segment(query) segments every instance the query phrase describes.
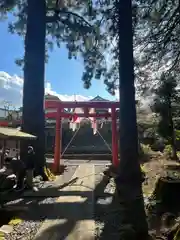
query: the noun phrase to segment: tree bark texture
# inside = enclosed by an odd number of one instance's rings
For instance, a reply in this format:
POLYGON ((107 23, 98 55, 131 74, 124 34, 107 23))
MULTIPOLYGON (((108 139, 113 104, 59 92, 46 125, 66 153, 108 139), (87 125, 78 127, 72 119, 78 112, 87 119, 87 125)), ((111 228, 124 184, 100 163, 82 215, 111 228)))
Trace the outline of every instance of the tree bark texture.
MULTIPOLYGON (((45 61, 45 47, 46 25, 46 4, 45 0, 28 0, 27 11, 27 27, 25 39, 25 56, 24 75, 23 98, 23 114, 22 118, 23 122, 22 127, 23 131, 33 134, 37 136, 37 140, 31 143, 34 146, 36 162, 36 170, 40 173, 43 169, 45 163, 45 159, 44 155, 45 151, 45 135, 44 131, 45 127, 44 102, 44 83, 45 61)), ((27 150, 27 142, 22 144, 22 155, 25 157, 27 150)))
POLYGON ((169 121, 171 134, 171 138, 172 154, 172 159, 174 160, 178 160, 177 151, 176 142, 176 138, 173 119, 172 109, 172 105, 170 101, 169 100, 168 106, 169 104, 169 121))
POLYGON ((120 208, 122 209, 122 218, 119 226, 126 224, 130 224, 136 233, 135 239, 141 240, 141 239, 145 240, 148 235, 148 229, 144 207, 144 203, 143 198, 140 166, 138 158, 138 138, 136 116, 135 85, 134 87, 134 70, 133 47, 132 15, 132 0, 119 0, 117 5, 119 13, 119 68, 120 84, 119 88, 120 96, 120 117, 119 115, 120 123, 120 154, 119 175, 116 181, 120 204, 120 208))

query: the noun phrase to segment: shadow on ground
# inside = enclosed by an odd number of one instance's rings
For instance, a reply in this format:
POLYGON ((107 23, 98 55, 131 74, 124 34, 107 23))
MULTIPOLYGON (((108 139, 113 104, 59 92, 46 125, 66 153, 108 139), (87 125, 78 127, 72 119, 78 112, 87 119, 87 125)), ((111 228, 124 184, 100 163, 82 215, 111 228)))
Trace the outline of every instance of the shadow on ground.
MULTIPOLYGON (((17 206, 26 207, 24 211, 20 212, 20 216, 23 220, 28 221, 42 221, 45 219, 50 222, 53 221, 53 223, 43 230, 42 233, 35 238, 36 240, 47 239, 51 236, 55 240, 66 239, 73 230, 77 225, 78 221, 84 220, 85 221, 93 220, 95 218, 97 224, 101 225, 100 232, 96 231, 96 235, 95 239, 109 239, 113 237, 115 240, 118 239, 118 218, 119 214, 117 196, 113 194, 104 191, 109 182, 109 180, 105 175, 101 180, 96 186, 94 190, 82 185, 85 190, 83 191, 64 191, 63 188, 69 185, 76 186, 76 178, 64 184, 59 186, 42 189, 36 193, 26 193, 20 203, 14 205, 17 206), (80 201, 76 202, 57 202, 56 198, 61 196, 80 196, 80 201), (92 204, 92 190, 94 193, 94 208, 95 210, 94 215, 90 213, 87 207, 88 204, 92 204), (112 202, 105 204, 101 204, 97 201, 103 198, 112 198, 112 202), (51 199, 49 202, 49 198, 51 199)), ((74 238, 78 240, 78 236, 74 238)), ((87 239, 81 239, 84 240, 89 240, 87 239)), ((96 228, 97 231, 97 225, 96 228)))
POLYGON ((116 193, 116 192, 112 194, 112 193, 105 192, 104 190, 107 186, 109 183, 108 177, 104 176, 101 181, 97 186, 95 190, 95 201, 96 199, 95 206, 95 210, 96 230, 96 239, 103 239, 107 240, 112 239, 119 240, 119 214, 118 197, 116 193), (101 204, 103 198, 105 200, 109 199, 110 197, 112 201, 106 201, 106 204, 101 204), (101 200, 101 201, 98 200, 102 199, 101 200))
POLYGON ((165 167, 165 168, 168 172, 168 169, 170 171, 174 171, 180 173, 180 165, 174 164, 167 164, 165 167))

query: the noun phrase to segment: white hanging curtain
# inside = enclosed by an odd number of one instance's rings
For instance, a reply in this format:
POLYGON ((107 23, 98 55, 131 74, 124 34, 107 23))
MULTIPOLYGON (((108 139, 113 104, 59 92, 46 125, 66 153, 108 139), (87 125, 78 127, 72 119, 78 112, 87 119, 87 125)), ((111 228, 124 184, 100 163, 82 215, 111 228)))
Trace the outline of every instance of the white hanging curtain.
MULTIPOLYGON (((74 116, 70 122, 69 126, 70 130, 71 128, 73 132, 74 131, 78 128, 78 126, 80 123, 82 119, 83 118, 79 117, 74 116)), ((73 112, 74 114, 79 113, 83 113, 83 112, 81 108, 75 108, 73 112)))
POLYGON ((104 124, 104 119, 102 119, 100 127, 100 129, 102 129, 104 124))
MULTIPOLYGON (((93 133, 94 135, 97 134, 98 126, 97 121, 95 117, 91 117, 89 118, 91 122, 91 126, 93 130, 93 133)), ((90 113, 95 113, 95 109, 93 108, 91 108, 89 112, 90 113)))
POLYGON ((98 125, 96 120, 94 120, 93 127, 93 134, 96 135, 98 130, 98 125))
POLYGON ((77 125, 75 121, 74 123, 72 119, 71 122, 69 124, 69 128, 73 131, 75 131, 77 127, 77 125))

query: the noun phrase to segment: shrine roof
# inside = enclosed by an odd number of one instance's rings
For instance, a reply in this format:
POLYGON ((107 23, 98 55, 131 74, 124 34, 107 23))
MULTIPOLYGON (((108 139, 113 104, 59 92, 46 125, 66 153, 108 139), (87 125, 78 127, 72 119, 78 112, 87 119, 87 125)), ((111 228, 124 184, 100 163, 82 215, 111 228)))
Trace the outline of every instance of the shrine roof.
POLYGON ((50 94, 46 94, 45 96, 45 100, 57 100, 61 101, 58 97, 50 94))
POLYGON ((98 95, 96 97, 90 100, 91 101, 110 101, 106 99, 105 99, 98 95))
POLYGON ((18 129, 7 127, 0 127, 0 138, 3 139, 9 139, 7 138, 14 139, 36 139, 36 136, 32 135, 28 133, 23 132, 18 129))
MULTIPOLYGON (((45 100, 57 100, 61 101, 61 99, 56 96, 50 94, 46 94, 45 96, 45 100)), ((98 101, 96 102, 101 101, 99 102, 103 101, 107 101, 107 102, 110 100, 105 99, 98 95, 92 99, 89 100, 90 102, 93 101, 91 102, 96 101, 94 102, 98 101)))

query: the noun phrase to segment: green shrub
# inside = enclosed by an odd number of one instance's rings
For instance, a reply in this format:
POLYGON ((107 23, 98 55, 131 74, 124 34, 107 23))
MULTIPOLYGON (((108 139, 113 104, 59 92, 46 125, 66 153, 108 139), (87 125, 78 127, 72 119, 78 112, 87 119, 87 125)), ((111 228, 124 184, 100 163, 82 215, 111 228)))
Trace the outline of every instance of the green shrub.
POLYGON ((169 157, 171 157, 172 153, 172 146, 170 145, 166 145, 164 150, 164 154, 169 157))
POLYGON ((141 144, 141 148, 143 153, 146 154, 150 154, 148 153, 152 152, 152 150, 150 146, 151 145, 147 145, 141 144))
POLYGON ((180 151, 177 151, 177 155, 180 160, 180 151))
POLYGON ((175 130, 176 140, 179 141, 180 141, 180 130, 175 130))
POLYGON ((142 161, 147 161, 149 159, 150 155, 152 152, 150 145, 148 145, 140 144, 139 147, 139 160, 142 161))

